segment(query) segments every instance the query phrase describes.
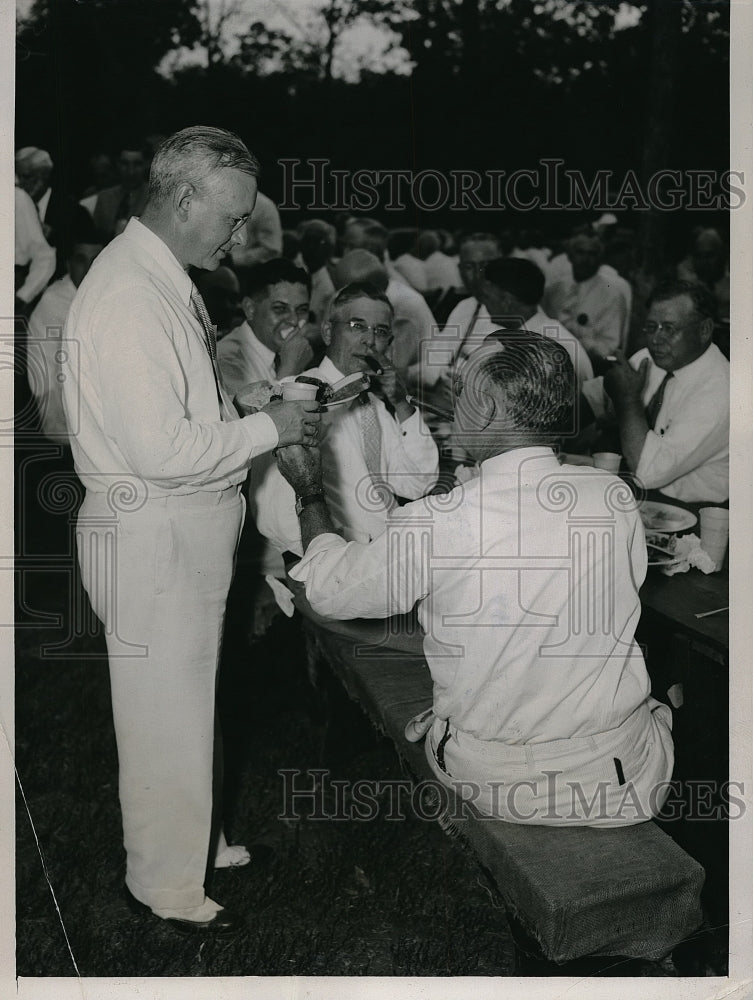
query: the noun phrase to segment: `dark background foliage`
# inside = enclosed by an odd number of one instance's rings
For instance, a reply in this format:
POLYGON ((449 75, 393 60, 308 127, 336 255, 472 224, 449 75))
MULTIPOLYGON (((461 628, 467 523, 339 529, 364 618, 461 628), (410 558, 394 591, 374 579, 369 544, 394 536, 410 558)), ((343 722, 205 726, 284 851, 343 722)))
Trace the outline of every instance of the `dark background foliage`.
MULTIPOLYGON (((513 169, 534 166, 543 157, 564 159, 567 168, 586 172, 607 169, 619 176, 631 168, 644 177, 656 168, 723 170, 729 166, 729 3, 725 0, 660 0, 640 5, 641 17, 633 27, 615 28, 619 2, 550 0, 326 0, 319 16, 320 32, 305 37, 260 23, 254 0, 235 0, 237 45, 228 47, 221 42, 222 14, 202 0, 35 0, 28 18, 20 22, 17 41, 17 144, 48 147, 66 182, 75 190, 88 156, 97 149, 114 149, 124 136, 166 133, 190 123, 211 123, 236 129, 264 162, 264 189, 278 200, 282 194, 281 157, 327 157, 333 169, 513 169), (334 57, 345 27, 369 21, 393 29, 414 64, 410 75, 364 70, 353 83, 335 75, 334 57), (169 78, 156 71, 162 57, 181 45, 205 50, 203 65, 177 69, 169 78)), ((409 218, 393 224, 437 224, 439 218, 409 218)))

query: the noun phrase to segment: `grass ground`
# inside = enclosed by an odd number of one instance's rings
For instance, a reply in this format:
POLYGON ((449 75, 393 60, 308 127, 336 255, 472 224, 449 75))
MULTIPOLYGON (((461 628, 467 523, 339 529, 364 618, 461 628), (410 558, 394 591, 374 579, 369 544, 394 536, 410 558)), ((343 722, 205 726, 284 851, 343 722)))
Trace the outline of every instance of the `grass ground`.
MULTIPOLYGON (((231 842, 273 844, 277 854, 270 868, 220 871, 213 876, 212 895, 247 916, 249 932, 240 939, 200 943, 177 936, 153 920, 132 916, 121 896, 125 863, 117 791, 117 762, 103 637, 97 633, 72 637, 64 657, 44 654, 44 646, 63 642, 78 581, 71 572, 53 570, 54 559, 33 570, 35 554, 62 553, 69 537, 67 516, 28 511, 22 543, 26 566, 20 577, 16 675, 17 851, 17 975, 22 976, 208 976, 291 975, 504 976, 512 973, 513 950, 503 913, 481 875, 436 825, 412 816, 401 822, 386 820, 387 801, 372 822, 278 818, 283 811, 283 769, 331 765, 334 778, 401 778, 399 764, 389 744, 374 737, 366 719, 345 713, 342 732, 325 737, 321 699, 306 678, 300 633, 287 619, 279 620, 265 639, 249 648, 243 626, 230 630, 220 701, 226 740, 226 814, 231 842)), ((241 585, 235 595, 241 609, 245 598, 241 585)))
MULTIPOLYGON (((370 724, 335 686, 314 690, 306 673, 301 637, 295 621, 279 618, 263 640, 248 645, 249 587, 241 571, 232 591, 219 700, 225 743, 225 820, 230 842, 271 844, 277 852, 271 866, 216 872, 208 889, 214 898, 246 916, 249 933, 235 940, 199 942, 177 936, 156 920, 132 916, 121 896, 125 866, 117 791, 117 762, 104 640, 97 628, 66 632, 84 602, 74 567, 70 495, 48 479, 65 473, 61 464, 18 449, 16 694, 17 836, 17 975, 26 977, 321 976, 512 976, 514 948, 504 913, 480 871, 436 825, 408 812, 402 821, 390 820, 387 796, 372 821, 280 818, 284 810, 282 770, 327 767, 333 779, 401 780, 400 764, 390 744, 374 735, 370 724)), ((331 784, 325 788, 325 814, 337 813, 331 784)), ((671 963, 632 974, 673 975, 671 963)))

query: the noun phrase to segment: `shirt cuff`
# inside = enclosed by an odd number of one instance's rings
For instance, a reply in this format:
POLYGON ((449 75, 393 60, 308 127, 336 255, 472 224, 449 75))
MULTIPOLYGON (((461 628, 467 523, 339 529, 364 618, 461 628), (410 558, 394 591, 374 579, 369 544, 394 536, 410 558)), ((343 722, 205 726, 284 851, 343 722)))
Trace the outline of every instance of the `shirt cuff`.
POLYGON ((326 532, 317 536, 312 540, 300 561, 289 570, 289 575, 294 581, 305 583, 309 564, 319 553, 334 548, 347 546, 349 543, 339 535, 331 532, 326 532))
POLYGON ((275 423, 269 415, 263 412, 259 412, 242 418, 241 423, 246 431, 252 446, 259 454, 270 451, 278 445, 279 437, 275 423))

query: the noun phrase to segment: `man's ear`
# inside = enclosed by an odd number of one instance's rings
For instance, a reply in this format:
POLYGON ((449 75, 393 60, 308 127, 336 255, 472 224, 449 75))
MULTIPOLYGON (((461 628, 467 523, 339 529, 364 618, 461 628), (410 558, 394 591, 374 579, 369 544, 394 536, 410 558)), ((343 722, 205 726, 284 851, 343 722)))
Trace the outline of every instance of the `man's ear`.
POLYGON ((709 317, 705 317, 699 324, 699 339, 706 348, 713 338, 714 326, 714 320, 709 317))
POLYGON ((182 182, 175 190, 173 196, 173 206, 176 213, 181 221, 185 222, 188 218, 192 202, 196 194, 196 188, 190 182, 182 182))
POLYGON ((476 405, 478 406, 480 430, 486 430, 495 420, 499 411, 499 406, 496 400, 490 395, 486 393, 478 393, 476 400, 476 405))
POLYGON ((321 325, 321 338, 327 348, 331 345, 332 337, 332 324, 330 320, 325 320, 321 325))
POLYGON ((242 296, 240 304, 246 320, 251 325, 255 312, 255 304, 253 299, 249 296, 242 296))

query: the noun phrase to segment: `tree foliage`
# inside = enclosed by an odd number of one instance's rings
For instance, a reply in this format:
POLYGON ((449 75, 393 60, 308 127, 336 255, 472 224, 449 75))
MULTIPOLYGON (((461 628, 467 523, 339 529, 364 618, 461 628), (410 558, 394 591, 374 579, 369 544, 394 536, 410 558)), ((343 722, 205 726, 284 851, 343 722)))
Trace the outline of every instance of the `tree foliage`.
POLYGON ((543 157, 562 158, 568 167, 582 170, 644 168, 646 138, 661 133, 666 167, 711 169, 727 167, 729 7, 727 0, 658 0, 632 5, 637 14, 627 26, 621 20, 625 5, 613 0, 321 0, 317 14, 305 23, 291 0, 279 2, 296 15, 280 26, 262 23, 253 0, 227 0, 213 6, 213 21, 206 0, 38 0, 18 36, 18 144, 33 143, 65 150, 72 162, 122 128, 166 132, 194 121, 212 122, 239 130, 268 165, 264 183, 274 195, 281 176, 275 165, 281 157, 325 157, 337 168, 512 169, 534 165, 543 157), (363 72, 357 84, 337 77, 338 57, 349 29, 368 22, 389 30, 410 59, 411 74, 363 72), (655 51, 655 14, 660 5, 681 10, 682 20, 676 52, 655 51), (164 56, 179 46, 204 47, 205 65, 182 68, 167 81, 155 71, 164 56), (673 113, 651 120, 658 101, 651 69, 664 58, 674 89, 673 113), (227 50, 221 14, 236 16, 238 44, 227 50))

